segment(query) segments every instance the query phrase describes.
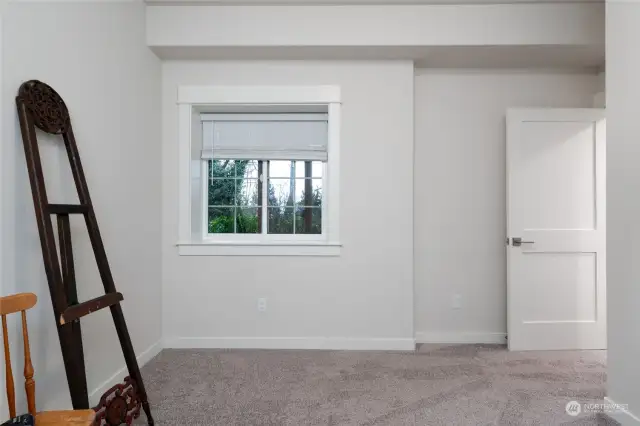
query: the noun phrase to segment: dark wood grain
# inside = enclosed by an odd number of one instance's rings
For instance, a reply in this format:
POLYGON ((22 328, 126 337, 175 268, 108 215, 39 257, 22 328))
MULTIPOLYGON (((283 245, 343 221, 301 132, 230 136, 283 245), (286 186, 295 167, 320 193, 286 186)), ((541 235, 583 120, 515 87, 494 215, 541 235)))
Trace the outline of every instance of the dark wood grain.
POLYGON ((126 424, 131 425, 134 420, 139 417, 141 410, 141 403, 136 383, 131 377, 126 377, 124 383, 115 385, 105 392, 95 409, 96 413, 96 426, 106 425, 106 426, 126 424))
POLYGON ((116 288, 100 233, 67 107, 62 98, 53 88, 38 80, 31 80, 21 84, 16 101, 26 160, 47 278, 73 406, 77 409, 88 408, 87 386, 79 318, 109 306, 130 376, 136 384, 135 388, 147 417, 148 425, 154 424, 145 389, 120 302, 124 299, 116 288), (48 133, 62 135, 79 199, 79 205, 49 204, 47 196, 35 131, 36 127, 48 133), (68 214, 83 214, 105 293, 106 295, 78 304, 68 214), (58 215, 61 263, 59 259, 51 219, 52 214, 58 215))
MULTIPOLYGON (((88 399, 88 392, 81 327, 80 321, 72 321, 63 328, 63 324, 56 324, 64 337, 64 341, 71 341, 74 345, 63 348, 65 369, 72 373, 67 375, 69 386, 72 390, 72 400, 76 409, 84 409, 89 408, 88 399)), ((63 280, 67 301, 70 306, 78 305, 78 301, 72 243, 69 214, 58 214, 57 219, 60 257, 63 280)))
POLYGON ((117 304, 124 299, 121 293, 116 292, 103 295, 87 301, 71 306, 64 311, 60 318, 60 323, 63 325, 70 322, 97 311, 117 304))
POLYGON ((47 209, 48 201, 34 124, 24 101, 19 96, 16 100, 29 178, 32 191, 36 220, 40 236, 41 247, 43 255, 45 273, 47 277, 56 320, 67 307, 61 273, 58 261, 53 229, 51 219, 47 209))
MULTIPOLYGON (((35 214, 39 232, 45 272, 48 281, 49 291, 53 306, 53 310, 72 402, 74 409, 84 409, 89 408, 84 362, 78 363, 78 353, 81 342, 71 328, 61 326, 58 321, 61 314, 67 308, 69 303, 67 299, 61 271, 51 218, 48 209, 49 205, 37 141, 34 120, 25 100, 19 95, 16 100, 28 173, 32 192, 35 214), (78 384, 85 378, 82 386, 78 384)), ((31 81, 24 84, 30 85, 31 81)))
POLYGON ((51 87, 37 80, 31 80, 24 83, 20 86, 18 95, 22 102, 28 110, 33 124, 43 131, 53 134, 63 134, 70 125, 70 117, 66 105, 60 95, 51 87))
POLYGON ((69 214, 84 214, 88 212, 89 208, 88 206, 84 205, 57 204, 49 204, 47 208, 49 214, 58 214, 62 215, 69 214))

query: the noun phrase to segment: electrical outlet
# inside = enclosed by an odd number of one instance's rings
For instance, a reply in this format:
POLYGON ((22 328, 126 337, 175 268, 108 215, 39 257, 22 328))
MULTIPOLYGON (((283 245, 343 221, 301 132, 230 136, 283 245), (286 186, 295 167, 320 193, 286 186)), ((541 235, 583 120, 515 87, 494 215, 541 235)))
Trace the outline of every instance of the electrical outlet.
POLYGON ((260 298, 258 299, 257 308, 259 312, 265 312, 267 309, 267 299, 265 298, 260 298))
POLYGON ((452 297, 452 304, 451 302, 452 309, 460 309, 462 304, 461 297, 461 295, 459 294, 454 294, 452 297))

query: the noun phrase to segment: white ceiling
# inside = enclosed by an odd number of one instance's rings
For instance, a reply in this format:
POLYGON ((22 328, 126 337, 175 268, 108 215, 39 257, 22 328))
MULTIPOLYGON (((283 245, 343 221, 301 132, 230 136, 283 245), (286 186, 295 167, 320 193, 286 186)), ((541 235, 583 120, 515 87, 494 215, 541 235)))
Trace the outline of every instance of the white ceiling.
POLYGON ((195 4, 200 5, 204 4, 219 5, 426 5, 449 4, 507 4, 530 3, 604 3, 605 0, 144 0, 149 4, 178 4, 182 5, 195 4))

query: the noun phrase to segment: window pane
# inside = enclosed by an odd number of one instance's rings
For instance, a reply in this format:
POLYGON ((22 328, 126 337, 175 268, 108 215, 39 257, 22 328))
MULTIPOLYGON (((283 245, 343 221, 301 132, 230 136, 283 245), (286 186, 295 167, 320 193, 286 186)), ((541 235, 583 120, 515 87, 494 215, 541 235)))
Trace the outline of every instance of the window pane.
POLYGON ((258 160, 235 160, 236 168, 236 178, 249 178, 256 179, 259 177, 258 172, 258 160))
POLYGON ((313 177, 318 178, 324 177, 322 176, 323 169, 323 163, 320 161, 296 161, 295 168, 295 173, 297 178, 313 177))
POLYGON ((261 228, 260 224, 261 216, 259 213, 262 208, 236 208, 236 233, 245 234, 253 234, 261 232, 261 228))
POLYGON ((237 201, 237 206, 257 206, 259 198, 259 183, 257 179, 237 179, 236 181, 237 201))
POLYGON ((227 208, 209 208, 208 227, 208 233, 234 233, 234 208, 229 207, 227 208))
POLYGON ((268 234, 293 234, 293 208, 289 207, 268 207, 268 234))
POLYGON ((296 234, 322 234, 321 224, 322 226, 322 220, 321 216, 322 210, 320 207, 298 207, 296 210, 295 226, 296 224, 296 234))
POLYGON ((209 206, 232 206, 236 204, 235 194, 236 192, 236 179, 212 179, 209 184, 209 192, 208 196, 209 200, 209 206))
POLYGON ((285 205, 293 206, 293 201, 292 196, 294 192, 293 184, 294 185, 296 180, 284 179, 269 179, 268 196, 268 202, 270 206, 287 206, 285 205))
POLYGON ((269 177, 276 178, 288 178, 292 177, 293 170, 292 168, 295 162, 291 161, 269 161, 269 177))
POLYGON ((314 206, 318 207, 322 205, 322 179, 296 179, 295 186, 296 200, 296 204, 302 206, 314 206))
POLYGON ((211 160, 209 163, 209 178, 231 178, 235 177, 235 160, 211 160))

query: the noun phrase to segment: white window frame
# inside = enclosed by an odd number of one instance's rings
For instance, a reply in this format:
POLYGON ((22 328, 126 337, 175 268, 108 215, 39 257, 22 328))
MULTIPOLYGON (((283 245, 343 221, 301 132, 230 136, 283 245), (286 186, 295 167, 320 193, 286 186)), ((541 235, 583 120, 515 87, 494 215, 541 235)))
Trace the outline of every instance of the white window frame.
MULTIPOLYGON (((179 163, 178 204, 179 240, 177 244, 179 255, 214 256, 218 255, 283 256, 336 256, 340 254, 339 225, 340 117, 341 107, 340 90, 339 86, 179 86, 177 100, 179 116, 178 123, 179 163), (192 224, 192 143, 195 138, 202 137, 202 133, 194 128, 196 115, 211 112, 217 113, 258 106, 263 107, 266 112, 273 110, 292 112, 315 106, 325 107, 328 115, 328 138, 327 147, 328 161, 324 163, 323 178, 322 235, 243 234, 219 234, 212 237, 202 223, 200 236, 194 234, 192 224)), ((207 188, 206 181, 206 160, 201 162, 201 188, 207 188)), ((207 205, 204 189, 202 189, 202 211, 207 205)), ((265 175, 264 189, 267 184, 265 175)))

